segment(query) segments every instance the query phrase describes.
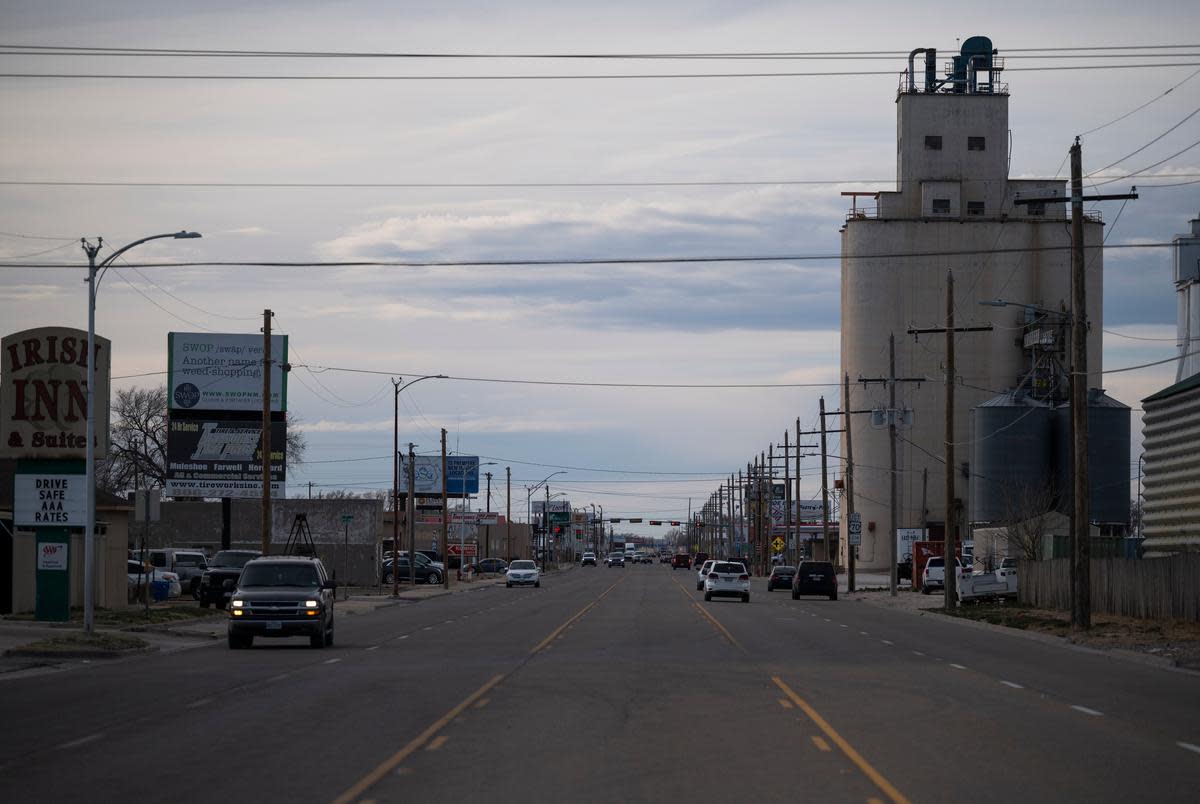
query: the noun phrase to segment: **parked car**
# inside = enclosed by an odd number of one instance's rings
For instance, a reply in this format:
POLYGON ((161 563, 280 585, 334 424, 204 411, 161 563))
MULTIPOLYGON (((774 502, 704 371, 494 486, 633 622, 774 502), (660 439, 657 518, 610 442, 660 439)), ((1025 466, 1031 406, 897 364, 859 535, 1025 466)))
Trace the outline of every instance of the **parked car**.
POLYGON ((610 554, 605 560, 605 564, 610 568, 616 566, 624 568, 625 564, 625 559, 624 554, 615 552, 610 554))
POLYGON ((201 607, 206 608, 214 604, 223 609, 231 596, 245 564, 249 561, 260 556, 261 552, 254 550, 222 550, 217 553, 209 563, 208 568, 201 577, 198 594, 198 599, 201 607))
MULTIPOLYGON (((944 556, 933 556, 928 559, 922 575, 922 594, 931 594, 932 588, 945 588, 945 571, 944 556)), ((954 558, 956 581, 962 577, 964 573, 961 563, 957 557, 954 558)))
POLYGON ((749 574, 741 563, 714 561, 704 581, 704 601, 710 601, 715 597, 739 597, 744 604, 750 602, 750 591, 749 574))
POLYGON ((777 588, 784 589, 791 589, 796 571, 795 566, 781 565, 773 567, 767 582, 767 591, 770 592, 777 588))
POLYGON ((515 585, 529 585, 540 588, 540 573, 536 564, 531 560, 516 560, 510 565, 506 573, 506 587, 510 588, 515 585))
POLYGON ((692 567, 699 569, 709 558, 708 554, 704 552, 697 552, 693 558, 692 567))
POLYGON ((414 577, 417 583, 425 583, 435 585, 444 582, 444 570, 435 565, 419 553, 414 567, 411 567, 407 556, 403 555, 394 561, 390 560, 384 562, 381 568, 381 583, 386 584, 393 584, 393 566, 398 574, 398 582, 407 582, 414 577))
POLYGON ((168 598, 179 598, 183 592, 179 577, 174 573, 151 566, 147 567, 143 562, 133 559, 127 559, 127 600, 132 603, 140 599, 150 583, 159 582, 168 582, 168 598))
POLYGON ((673 570, 681 568, 688 569, 691 567, 691 557, 686 554, 677 554, 671 557, 671 566, 673 570))
POLYGON ((500 558, 485 558, 472 565, 475 572, 490 573, 502 573, 506 571, 509 563, 500 558))
POLYGON ((590 566, 595 567, 597 566, 596 554, 592 552, 587 552, 582 555, 581 562, 582 567, 590 566))
POLYGON ((837 581, 834 567, 830 561, 801 561, 797 568, 792 583, 792 599, 798 599, 802 595, 818 595, 827 596, 831 600, 837 600, 837 581))
POLYGON ((275 637, 308 636, 312 648, 324 648, 334 643, 334 611, 336 583, 330 579, 320 559, 307 556, 271 556, 253 559, 245 564, 229 604, 228 643, 231 649, 250 648, 255 637, 275 637))
MULTIPOLYGON (((176 574, 184 591, 193 597, 197 597, 200 580, 204 571, 208 568, 207 559, 204 553, 198 550, 167 548, 158 548, 147 551, 148 560, 155 568, 176 574)), ((141 555, 134 555, 136 559, 141 555)))
POLYGON ((696 582, 696 587, 697 591, 703 590, 705 580, 711 569, 711 567, 715 562, 707 559, 701 566, 697 573, 696 582))

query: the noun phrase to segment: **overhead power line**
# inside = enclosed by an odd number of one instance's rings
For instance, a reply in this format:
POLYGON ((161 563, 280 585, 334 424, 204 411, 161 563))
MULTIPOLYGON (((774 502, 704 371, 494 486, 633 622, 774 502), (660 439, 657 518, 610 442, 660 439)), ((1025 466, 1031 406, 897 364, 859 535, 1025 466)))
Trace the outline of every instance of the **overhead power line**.
MULTIPOLYGON (((490 260, 486 259, 441 261, 432 260, 282 261, 243 260, 203 261, 175 261, 148 263, 128 263, 129 267, 144 268, 216 267, 326 268, 367 267, 480 267, 669 264, 751 262, 783 262, 923 258, 1002 254, 1022 254, 1071 250, 1071 244, 1056 246, 965 249, 933 251, 847 255, 829 254, 629 257, 625 258, 559 258, 490 260)), ((1174 247, 1172 242, 1113 244, 1101 246, 1086 246, 1084 250, 1111 249, 1141 249, 1174 247)), ((77 263, 46 263, 0 262, 0 268, 79 268, 77 263)))
MULTIPOLYGON (((192 74, 110 73, 0 73, 0 78, 15 79, 100 80, 146 80, 167 81, 171 80, 316 81, 500 81, 595 80, 649 80, 826 77, 871 76, 896 75, 897 70, 852 70, 830 71, 663 73, 531 74, 455 74, 427 75, 241 74, 196 73, 192 74)), ((1200 60, 1170 62, 1118 64, 1054 65, 1006 68, 1005 72, 1084 71, 1200 66, 1200 60)))

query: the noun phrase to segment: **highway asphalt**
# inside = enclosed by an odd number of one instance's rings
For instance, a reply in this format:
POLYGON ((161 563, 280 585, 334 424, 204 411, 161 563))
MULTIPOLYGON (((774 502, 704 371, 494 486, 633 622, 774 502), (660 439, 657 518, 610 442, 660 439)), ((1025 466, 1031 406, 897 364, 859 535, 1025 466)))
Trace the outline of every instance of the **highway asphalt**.
POLYGON ((250 651, 230 651, 221 643, 163 655, 148 655, 0 680, 0 801, 526 802, 716 802, 739 801, 924 802, 1195 801, 1200 780, 1200 677, 976 628, 935 615, 920 616, 861 603, 767 593, 756 579, 751 602, 701 600, 692 573, 651 564, 620 569, 578 568, 548 576, 539 590, 488 587, 337 619, 335 647, 313 651, 304 640, 260 640, 250 651))

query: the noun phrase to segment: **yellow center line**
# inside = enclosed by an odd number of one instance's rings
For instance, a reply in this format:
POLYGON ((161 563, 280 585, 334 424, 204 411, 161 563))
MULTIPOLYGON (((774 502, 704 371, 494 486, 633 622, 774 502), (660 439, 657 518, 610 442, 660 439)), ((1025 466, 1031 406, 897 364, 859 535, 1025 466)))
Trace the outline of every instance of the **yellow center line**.
POLYGON ((909 800, 904 796, 881 774, 876 770, 810 705, 796 693, 778 676, 772 676, 772 680, 796 706, 800 708, 843 753, 874 783, 877 788, 895 804, 910 804, 909 800))
POLYGON ((813 743, 820 751, 827 752, 831 752, 832 750, 831 746, 821 737, 814 734, 811 738, 813 743))
POLYGON ((676 584, 692 604, 696 611, 709 621, 728 640, 730 644, 743 652, 746 652, 744 648, 722 623, 721 623, 703 607, 693 599, 687 589, 675 579, 676 584))
POLYGON ((435 751, 439 749, 449 740, 445 735, 438 735, 429 742, 425 749, 427 751, 435 751))
POLYGON ((588 604, 565 622, 559 626, 529 652, 532 656, 544 650, 568 628, 585 615, 588 611, 594 607, 618 585, 626 578, 622 578, 609 587, 594 600, 588 604))
POLYGON ((787 698, 782 698, 777 701, 783 708, 788 709, 794 708, 794 706, 787 698))
POLYGON ((413 753, 419 749, 447 725, 504 679, 504 674, 497 674, 464 700, 428 727, 416 737, 350 788, 335 799, 333 804, 347 804, 358 799, 361 795, 384 778, 413 753))

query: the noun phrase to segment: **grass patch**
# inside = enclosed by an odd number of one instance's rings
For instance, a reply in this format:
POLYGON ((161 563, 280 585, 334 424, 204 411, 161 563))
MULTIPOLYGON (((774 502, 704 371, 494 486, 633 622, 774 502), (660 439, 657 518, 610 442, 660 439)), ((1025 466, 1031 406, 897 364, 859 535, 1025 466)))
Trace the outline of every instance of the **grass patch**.
POLYGON ((24 646, 23 649, 52 653, 56 652, 69 653, 85 650, 108 651, 124 651, 140 649, 149 646, 146 641, 138 637, 120 633, 94 633, 90 635, 74 632, 37 641, 24 646))
POLYGON ((1018 604, 999 604, 992 603, 960 606, 952 610, 938 609, 927 609, 941 614, 1024 630, 1032 630, 1053 633, 1062 633, 1070 630, 1069 621, 1064 617, 1057 616, 1052 612, 1034 609, 1018 604))
MULTIPOLYGON (((94 610, 94 620, 96 625, 120 628, 160 624, 187 623, 207 619, 223 619, 227 614, 222 610, 213 608, 203 609, 197 605, 157 604, 150 607, 148 614, 141 606, 115 610, 99 608, 94 610)), ((3 619, 30 622, 35 620, 34 613, 6 614, 3 619)), ((70 623, 83 623, 83 611, 81 607, 72 608, 70 623)))

